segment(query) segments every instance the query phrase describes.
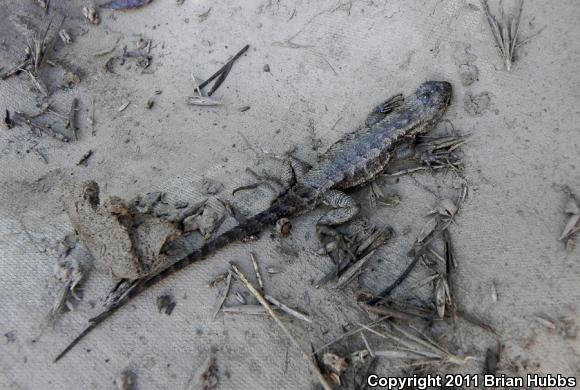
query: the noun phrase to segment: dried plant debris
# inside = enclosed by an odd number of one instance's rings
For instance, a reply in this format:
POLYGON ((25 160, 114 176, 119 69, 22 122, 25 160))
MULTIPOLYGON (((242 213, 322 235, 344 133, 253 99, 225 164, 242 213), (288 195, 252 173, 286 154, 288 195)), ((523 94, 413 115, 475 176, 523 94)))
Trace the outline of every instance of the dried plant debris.
POLYGON ((332 390, 332 387, 323 373, 320 368, 320 365, 313 361, 312 357, 306 351, 292 334, 284 323, 274 311, 266 299, 262 294, 247 278, 238 268, 235 264, 231 264, 231 272, 239 279, 266 310, 272 318, 294 345, 301 353, 304 358, 309 364, 311 369, 315 374, 320 383, 325 390, 332 390))
POLYGON ((40 76, 41 67, 47 62, 48 53, 53 43, 53 39, 49 39, 48 35, 52 24, 48 23, 45 28, 38 31, 32 30, 31 34, 27 39, 27 45, 25 49, 25 59, 10 69, 0 75, 0 79, 4 80, 10 77, 18 74, 22 72, 28 76, 36 90, 44 97, 48 97, 50 93, 45 83, 40 76))
POLYGON ((323 277, 315 286, 319 287, 332 280, 341 277, 346 272, 346 279, 339 279, 338 286, 342 286, 362 272, 362 267, 369 259, 377 248, 381 246, 393 236, 393 231, 388 227, 378 228, 370 223, 365 219, 359 219, 354 221, 350 224, 333 228, 325 226, 318 226, 318 234, 322 247, 319 249, 318 254, 325 255, 329 255, 334 264, 333 270, 323 277), (355 272, 347 273, 347 269, 355 265, 355 272))
POLYGON ((435 238, 443 233, 449 227, 458 211, 465 198, 467 190, 467 186, 463 186, 457 200, 444 199, 432 210, 428 213, 429 219, 419 233, 414 244, 412 249, 409 253, 410 256, 416 256, 425 252, 429 249, 429 245, 435 238))
POLYGON ((513 63, 516 58, 516 50, 519 45, 518 38, 520 24, 524 1, 520 0, 518 2, 517 8, 514 15, 506 15, 503 6, 503 1, 499 0, 499 19, 491 13, 487 0, 481 0, 487 20, 491 29, 499 54, 504 63, 506 71, 510 71, 513 63))
POLYGON ((225 273, 220 274, 210 281, 208 285, 209 285, 210 288, 214 288, 216 287, 223 282, 226 281, 227 278, 230 273, 229 272, 225 272, 225 273))
POLYGON ((71 88, 77 85, 81 82, 80 76, 76 73, 71 71, 66 71, 63 77, 63 86, 69 88, 71 88))
MULTIPOLYGON (((137 67, 139 69, 143 72, 151 65, 153 58, 149 53, 151 48, 151 40, 140 39, 137 46, 137 50, 127 50, 126 46, 123 47, 123 51, 121 55, 115 54, 108 58, 102 66, 102 71, 105 73, 115 73, 115 64, 124 65, 129 60, 134 60, 137 67), (144 47, 141 43, 145 43, 144 47)), ((92 54, 95 56, 99 56, 108 54, 114 51, 115 47, 92 54)))
POLYGON ((6 129, 10 129, 14 127, 15 124, 13 119, 11 117, 9 110, 5 110, 5 115, 4 115, 2 123, 3 125, 6 129))
POLYGON ((78 166, 88 166, 88 162, 90 158, 93 154, 94 153, 92 149, 90 150, 89 150, 85 153, 83 155, 79 161, 77 163, 78 166))
POLYGON ((6 344, 10 344, 16 342, 17 336, 16 338, 16 334, 14 331, 10 331, 3 334, 6 339, 6 344))
POLYGON ((152 0, 113 0, 100 6, 103 8, 114 10, 124 10, 138 8, 149 4, 152 0))
POLYGON ((204 92, 200 88, 194 75, 192 73, 191 77, 194 85, 194 91, 195 95, 187 97, 186 96, 185 103, 189 105, 200 106, 215 106, 222 105, 221 102, 208 96, 204 95, 204 92))
POLYGON ((98 14, 95 8, 91 6, 87 7, 83 7, 83 14, 84 16, 91 24, 96 25, 100 24, 100 19, 98 14))
POLYGON ((419 262, 421 260, 429 266, 435 266, 439 260, 444 263, 446 268, 444 273, 437 271, 434 276, 430 279, 434 281, 435 300, 437 305, 438 312, 442 318, 445 313, 445 306, 455 311, 455 304, 453 299, 450 283, 450 273, 456 267, 452 244, 449 236, 446 231, 453 221, 460 207, 465 200, 467 195, 467 186, 463 185, 456 201, 446 200, 441 201, 434 210, 430 211, 428 215, 429 219, 420 231, 412 248, 407 255, 413 259, 399 277, 391 284, 375 296, 366 300, 367 305, 375 305, 385 298, 407 278, 411 272, 419 262), (431 244, 439 237, 442 237, 444 244, 445 252, 444 256, 439 255, 433 248, 431 244), (437 259, 432 262, 428 256, 433 256, 437 259))
POLYGON ((240 58, 248 49, 250 45, 246 45, 237 53, 221 68, 209 78, 200 84, 198 88, 199 90, 203 90, 207 85, 217 78, 217 79, 211 89, 207 94, 207 96, 210 96, 217 91, 217 90, 225 80, 229 74, 236 60, 240 58))
POLYGON ((64 125, 60 128, 54 124, 46 123, 43 119, 44 112, 37 115, 31 115, 15 111, 9 118, 12 124, 28 126, 34 135, 38 136, 45 134, 64 142, 68 142, 72 139, 74 139, 74 135, 71 129, 66 129, 64 125))
POLYGON ((451 366, 464 366, 469 362, 477 359, 473 356, 461 356, 452 353, 442 346, 432 338, 411 327, 406 328, 390 322, 381 332, 369 327, 365 327, 366 331, 390 341, 394 344, 393 348, 386 350, 375 350, 374 353, 377 357, 385 357, 391 359, 399 359, 412 362, 413 365, 427 368, 435 365, 443 368, 451 366))
POLYGON ((561 317, 563 318, 553 319, 544 315, 535 315, 535 321, 541 325, 549 330, 560 334, 563 338, 568 339, 576 339, 578 331, 578 327, 575 322, 573 318, 569 318, 561 317))
POLYGON ((118 112, 122 112, 123 111, 130 105, 130 101, 126 101, 128 102, 125 102, 118 108, 118 112))
POLYGON ((45 12, 46 13, 48 12, 49 2, 51 0, 36 0, 36 2, 45 12))
POLYGON ((415 144, 405 148, 398 149, 395 158, 390 166, 388 171, 383 174, 387 177, 395 177, 422 171, 430 171, 443 169, 457 171, 461 170, 463 166, 461 160, 462 154, 459 148, 466 142, 467 138, 463 136, 452 135, 434 136, 425 135, 418 138, 415 144), (411 162, 410 166, 407 164, 411 162))
POLYGON ((377 206, 392 207, 397 206, 400 202, 400 198, 398 195, 394 195, 386 196, 378 184, 374 181, 369 185, 368 204, 369 208, 372 209, 376 208, 377 206))
POLYGON ((439 274, 434 282, 434 292, 435 302, 438 314, 440 318, 445 318, 445 309, 452 304, 453 299, 451 295, 451 291, 448 283, 445 277, 439 274))
POLYGON ((192 381, 188 387, 189 390, 209 390, 217 388, 219 382, 217 362, 215 356, 212 355, 208 357, 199 369, 194 381, 192 381))
POLYGON ((62 41, 65 45, 69 45, 72 44, 72 39, 70 35, 66 29, 61 29, 59 32, 59 36, 62 41))
POLYGON ((66 310, 73 311, 75 303, 81 300, 81 298, 76 290, 79 285, 83 280, 85 276, 77 260, 68 256, 57 261, 54 268, 54 277, 62 284, 49 314, 49 318, 54 319, 61 313, 66 310))
MULTIPOLYGON (((413 321, 419 320, 426 323, 431 323, 437 316, 436 308, 426 308, 407 303, 403 304, 392 301, 388 299, 384 299, 379 303, 373 306, 363 303, 362 306, 366 312, 378 318, 385 319, 394 319, 402 322, 409 323, 413 321)), ((364 302, 366 297, 360 297, 358 302, 364 302)))
POLYGON ((199 22, 201 23, 205 21, 208 17, 212 9, 212 7, 208 7, 210 8, 205 12, 201 14, 198 15, 199 22))
POLYGON ((164 294, 157 297, 156 302, 158 311, 167 315, 171 315, 176 305, 176 303, 172 295, 170 294, 164 294))
POLYGON ((138 387, 136 386, 137 378, 136 373, 129 369, 124 369, 115 380, 116 385, 118 390, 134 390, 138 387))
POLYGON ((343 383, 341 377, 345 372, 349 366, 349 359, 335 354, 327 352, 323 354, 322 362, 327 369, 328 373, 327 376, 335 383, 339 386, 343 383))
POLYGON ((565 188, 564 191, 567 196, 567 200, 564 211, 567 217, 567 222, 559 238, 560 241, 565 241, 566 249, 570 253, 574 248, 574 241, 580 230, 580 204, 579 202, 569 188, 565 188))

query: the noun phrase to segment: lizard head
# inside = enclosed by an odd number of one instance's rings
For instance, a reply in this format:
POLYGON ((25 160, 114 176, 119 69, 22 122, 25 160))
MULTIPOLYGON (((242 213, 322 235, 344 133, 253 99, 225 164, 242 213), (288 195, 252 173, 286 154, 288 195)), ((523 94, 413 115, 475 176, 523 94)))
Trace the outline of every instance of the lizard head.
POLYGON ((452 95, 452 87, 450 83, 443 81, 427 81, 420 85, 414 93, 405 99, 405 105, 410 108, 417 123, 411 129, 406 131, 406 135, 416 135, 427 131, 441 119, 445 112, 450 102, 452 95))
POLYGON ((417 101, 426 109, 424 110, 432 111, 434 115, 445 110, 449 104, 452 94, 452 87, 449 82, 441 81, 427 81, 420 85, 415 94, 417 101))

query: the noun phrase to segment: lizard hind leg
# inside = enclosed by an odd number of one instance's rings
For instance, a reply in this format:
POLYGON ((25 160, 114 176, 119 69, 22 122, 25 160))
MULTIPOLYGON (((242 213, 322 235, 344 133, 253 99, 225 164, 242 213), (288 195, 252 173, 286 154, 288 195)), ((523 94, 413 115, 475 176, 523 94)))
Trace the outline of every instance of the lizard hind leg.
POLYGON ((370 127, 378 123, 387 117, 391 113, 396 110, 404 104, 404 98, 402 94, 398 94, 393 96, 377 106, 369 113, 366 119, 365 124, 366 126, 370 127))
POLYGON ((334 208, 320 218, 317 225, 336 225, 344 223, 348 221, 358 214, 360 207, 353 198, 342 192, 337 190, 328 190, 323 195, 321 200, 324 204, 334 208))

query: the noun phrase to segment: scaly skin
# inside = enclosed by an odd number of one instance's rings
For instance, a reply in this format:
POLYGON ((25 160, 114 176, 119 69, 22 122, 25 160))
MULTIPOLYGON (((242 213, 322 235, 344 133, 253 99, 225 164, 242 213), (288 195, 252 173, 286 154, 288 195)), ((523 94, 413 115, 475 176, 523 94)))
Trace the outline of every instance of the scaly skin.
POLYGON ((318 222, 325 224, 335 224, 345 222, 358 212, 358 208, 354 207, 347 195, 336 191, 362 185, 370 181, 385 168, 397 146, 432 128, 442 117, 450 101, 452 90, 451 85, 446 82, 429 81, 424 83, 399 107, 392 112, 383 112, 389 101, 383 106, 378 106, 368 117, 367 126, 345 136, 330 147, 322 156, 318 165, 312 168, 301 177, 297 177, 297 182, 275 200, 269 209, 262 212, 217 237, 157 274, 138 281, 122 296, 97 317, 90 319, 90 325, 56 357, 55 362, 61 358, 93 329, 136 296, 151 286, 191 264, 208 257, 230 243, 258 233, 281 218, 292 216, 300 212, 313 208, 321 201, 341 209, 335 210, 318 222))

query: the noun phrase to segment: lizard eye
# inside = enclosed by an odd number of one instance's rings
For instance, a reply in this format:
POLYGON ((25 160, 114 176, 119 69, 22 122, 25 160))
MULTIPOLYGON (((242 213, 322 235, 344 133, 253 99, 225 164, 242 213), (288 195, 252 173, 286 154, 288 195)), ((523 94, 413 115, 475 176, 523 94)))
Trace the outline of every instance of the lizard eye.
POLYGON ((431 91, 425 91, 420 94, 419 94, 418 98, 421 102, 426 104, 429 103, 430 99, 432 94, 431 91))

